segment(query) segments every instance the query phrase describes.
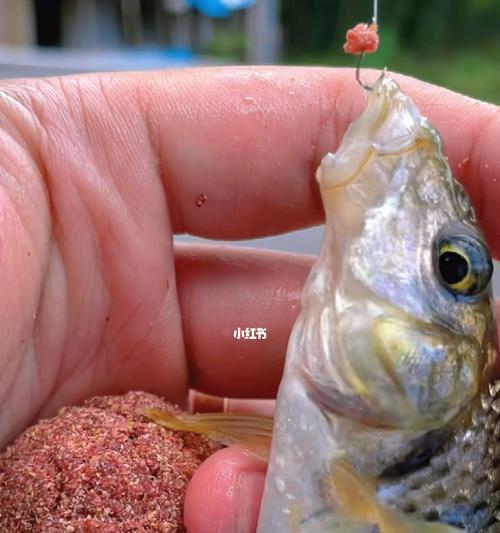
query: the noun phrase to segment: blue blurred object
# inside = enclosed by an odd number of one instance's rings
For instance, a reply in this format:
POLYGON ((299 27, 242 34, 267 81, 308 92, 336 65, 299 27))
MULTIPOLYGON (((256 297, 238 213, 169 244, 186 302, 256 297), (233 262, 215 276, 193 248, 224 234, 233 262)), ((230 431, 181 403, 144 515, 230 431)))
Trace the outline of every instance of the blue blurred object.
POLYGON ((197 9, 201 13, 206 16, 217 18, 224 18, 229 16, 233 11, 250 7, 256 0, 186 0, 186 2, 189 6, 197 9))

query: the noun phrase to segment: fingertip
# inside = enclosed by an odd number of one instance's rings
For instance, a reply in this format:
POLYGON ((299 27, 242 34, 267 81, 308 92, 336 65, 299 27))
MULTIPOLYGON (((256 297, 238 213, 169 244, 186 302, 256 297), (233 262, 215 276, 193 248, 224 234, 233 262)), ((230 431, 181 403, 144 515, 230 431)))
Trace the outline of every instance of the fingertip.
POLYGON ((216 452, 203 463, 197 471, 189 484, 185 499, 184 518, 186 528, 189 533, 255 533, 265 478, 266 464, 250 455, 238 447, 229 447, 216 452))

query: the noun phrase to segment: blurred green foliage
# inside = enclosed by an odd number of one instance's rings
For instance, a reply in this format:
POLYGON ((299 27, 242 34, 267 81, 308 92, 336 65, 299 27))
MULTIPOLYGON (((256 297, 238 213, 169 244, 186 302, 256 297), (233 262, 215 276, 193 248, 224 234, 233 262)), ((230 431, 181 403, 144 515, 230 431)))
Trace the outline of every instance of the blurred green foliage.
MULTIPOLYGON (((500 103, 500 0, 379 0, 379 20, 381 43, 379 51, 373 56, 368 56, 364 64, 368 66, 384 67, 420 78, 484 100, 500 103)), ((372 0, 309 0, 305 2, 294 0, 282 0, 282 18, 284 49, 284 62, 298 64, 353 65, 355 60, 341 52, 346 30, 361 21, 371 22, 372 0)))
MULTIPOLYGON (((382 27, 389 27, 394 29, 398 43, 413 50, 434 53, 438 50, 474 45, 499 36, 500 30, 500 2, 496 0, 379 0, 379 22, 382 27)), ((333 46, 339 46, 343 41, 346 30, 361 21, 371 22, 373 0, 310 0, 306 2, 295 0, 282 0, 282 11, 281 16, 285 49, 289 52, 298 52, 306 50, 310 52, 323 51, 333 46)))
POLYGON ((246 36, 241 30, 225 29, 222 31, 217 29, 214 33, 214 37, 210 44, 200 51, 208 55, 228 58, 232 61, 240 63, 245 61, 247 49, 246 36))

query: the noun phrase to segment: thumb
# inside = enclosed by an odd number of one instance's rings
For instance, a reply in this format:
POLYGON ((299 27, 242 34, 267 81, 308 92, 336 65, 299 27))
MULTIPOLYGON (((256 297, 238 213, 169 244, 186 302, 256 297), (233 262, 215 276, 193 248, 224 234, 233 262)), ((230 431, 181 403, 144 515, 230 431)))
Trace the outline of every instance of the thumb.
POLYGON ((206 460, 197 471, 189 484, 185 499, 184 520, 188 533, 252 533, 256 531, 258 516, 264 484, 267 465, 262 461, 250 455, 240 448, 234 446, 220 450, 206 460))

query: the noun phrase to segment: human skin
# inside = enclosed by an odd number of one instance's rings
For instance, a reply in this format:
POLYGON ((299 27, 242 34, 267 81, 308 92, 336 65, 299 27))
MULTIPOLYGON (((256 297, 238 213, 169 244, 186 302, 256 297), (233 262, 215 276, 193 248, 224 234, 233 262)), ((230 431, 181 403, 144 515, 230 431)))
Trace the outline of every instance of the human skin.
MULTIPOLYGON (((335 149, 347 127, 363 107, 364 95, 351 70, 290 68, 221 68, 133 74, 106 74, 1 82, 0 87, 0 324, 0 448, 39 417, 53 415, 58 408, 94 396, 142 388, 185 406, 189 387, 222 397, 273 398, 279 384, 289 332, 298 310, 300 291, 313 259, 290 254, 193 246, 173 247, 172 236, 182 232, 215 239, 242 239, 275 234, 321 223, 323 215, 314 175, 322 155, 335 149), (239 341, 233 338, 234 327, 261 324, 269 332, 266 341, 239 341)), ((500 200, 500 109, 404 76, 395 78, 440 131, 453 171, 470 193, 494 257, 500 257, 500 228, 496 219, 500 200)), ((236 448, 226 448, 208 459, 193 478, 186 497, 185 521, 190 533, 229 533, 254 531, 266 466, 236 448)))

